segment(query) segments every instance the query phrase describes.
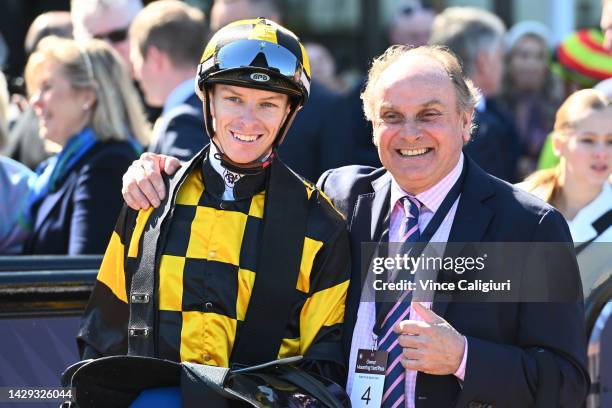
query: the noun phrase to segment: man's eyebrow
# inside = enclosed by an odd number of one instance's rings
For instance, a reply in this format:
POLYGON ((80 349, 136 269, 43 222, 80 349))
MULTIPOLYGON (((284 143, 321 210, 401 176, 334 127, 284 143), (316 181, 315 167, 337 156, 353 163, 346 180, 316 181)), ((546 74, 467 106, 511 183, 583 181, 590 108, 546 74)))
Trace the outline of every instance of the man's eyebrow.
MULTIPOLYGON (((237 96, 243 96, 243 95, 240 91, 236 91, 235 88, 233 88, 227 85, 220 85, 220 91, 225 91, 237 96)), ((284 94, 276 93, 275 94, 260 98, 263 100, 277 100, 282 99, 283 95, 284 94)))
MULTIPOLYGON (((430 107, 434 105, 444 105, 443 102, 438 99, 432 99, 417 105, 417 106, 421 108, 425 108, 430 107)), ((385 102, 382 102, 380 106, 381 109, 394 109, 395 107, 396 106, 391 103, 385 102)))
POLYGON ((283 98, 283 94, 276 93, 276 94, 261 98, 263 100, 278 100, 283 98))

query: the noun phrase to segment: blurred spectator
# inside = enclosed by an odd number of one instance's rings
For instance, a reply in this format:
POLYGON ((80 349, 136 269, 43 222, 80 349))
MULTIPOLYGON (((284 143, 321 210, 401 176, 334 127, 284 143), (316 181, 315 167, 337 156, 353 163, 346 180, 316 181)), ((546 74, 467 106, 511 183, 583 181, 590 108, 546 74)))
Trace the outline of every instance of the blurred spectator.
POLYGON ((78 41, 82 41, 94 38, 106 41, 110 45, 119 53, 126 68, 131 73, 131 69, 129 61, 129 47, 128 34, 130 26, 133 20, 143 7, 142 0, 71 0, 71 13, 74 30, 74 38, 78 41))
POLYGON ((600 23, 601 29, 605 36, 604 43, 604 47, 608 49, 608 50, 612 50, 612 0, 602 0, 602 13, 600 23))
POLYGON ((549 67, 551 54, 551 34, 547 27, 541 23, 534 21, 523 21, 512 27, 506 35, 507 54, 505 59, 507 68, 504 78, 502 99, 509 108, 512 114, 518 129, 521 143, 521 157, 518 167, 518 175, 521 179, 535 171, 540 152, 548 134, 552 130, 555 113, 561 102, 560 90, 549 67))
MULTIPOLYGON (((128 37, 130 25, 135 17, 143 7, 142 0, 71 0, 71 12, 74 28, 74 38, 78 41, 85 41, 92 38, 103 40, 113 47, 119 54, 129 75, 133 78, 132 66, 129 59, 129 41, 128 37)), ((159 116, 162 108, 158 105, 150 105, 145 102, 144 96, 137 83, 135 82, 145 109, 148 120, 153 124, 159 116)))
MULTIPOLYGON (((6 156, 10 157, 32 169, 36 168, 41 162, 50 156, 50 152, 46 148, 44 143, 38 135, 38 121, 34 112, 22 95, 13 95, 13 102, 18 115, 10 128, 9 138, 3 152, 6 156)), ((28 30, 25 41, 24 47, 27 57, 31 54, 42 39, 52 35, 65 38, 72 38, 72 27, 70 19, 70 13, 66 11, 54 11, 41 14, 33 21, 28 30)))
MULTIPOLYGON (((299 174, 312 181, 316 181, 325 170, 353 163, 353 144, 350 138, 351 133, 342 117, 342 99, 339 94, 328 89, 314 80, 311 84, 309 100, 298 113, 283 142, 278 149, 283 161, 299 174)), ((261 17, 265 17, 282 24, 282 16, 276 0, 215 0, 211 12, 211 27, 213 31, 223 25, 236 20, 261 17)), ((372 147, 375 156, 377 151, 372 147)))
MULTIPOLYGON (((21 227, 18 222, 18 211, 16 211, 23 203, 28 193, 28 181, 33 174, 28 168, 17 162, 4 156, 0 156, 0 196, 3 198, 0 201, 0 233, 0 254, 8 254, 21 252, 22 245, 27 236, 27 230, 21 227)), ((6 140, 8 130, 7 121, 8 117, 7 113, 9 104, 8 91, 6 81, 4 75, 0 71, 0 149, 2 148, 6 140)))
POLYGON ((341 92, 343 87, 339 79, 336 75, 336 63, 333 56, 325 46, 319 43, 310 42, 308 43, 304 43, 304 48, 306 49, 310 62, 312 79, 327 87, 329 89, 334 91, 341 92))
MULTIPOLYGON (((555 53, 556 60, 552 66, 553 72, 563 80, 565 97, 580 89, 591 88, 599 82, 612 77, 612 53, 603 47, 604 36, 598 29, 581 29, 567 36, 557 48, 555 53)), ((558 158, 553 153, 552 142, 549 136, 541 152, 538 164, 539 169, 552 168, 558 163, 558 158)))
POLYGON ((147 5, 134 19, 130 31, 131 54, 130 58, 135 76, 141 86, 147 103, 154 106, 163 106, 162 114, 155 124, 153 132, 153 139, 148 151, 174 156, 183 161, 189 160, 210 141, 205 131, 201 101, 195 93, 194 80, 203 45, 208 36, 204 15, 201 11, 184 3, 173 0, 160 0, 147 5))
POLYGON ((264 17, 270 20, 281 23, 281 12, 277 0, 213 0, 213 4, 210 13, 210 28, 212 32, 215 32, 224 26, 234 21, 260 17, 264 17))
POLYGON ((500 93, 503 70, 503 38, 505 31, 504 23, 495 15, 482 9, 467 7, 449 7, 435 18, 430 43, 448 46, 461 60, 466 74, 480 91, 482 97, 476 106, 475 121, 477 127, 470 141, 463 150, 478 163, 487 172, 506 181, 515 180, 518 157, 520 148, 516 127, 510 113, 504 110, 495 98, 500 93))
POLYGON ((31 103, 39 120, 40 137, 62 146, 60 153, 44 162, 40 167, 21 214, 21 222, 31 228, 31 234, 24 248, 26 254, 103 254, 121 205, 121 177, 141 149, 139 144, 147 141, 147 126, 137 94, 116 53, 102 41, 94 40, 84 43, 48 36, 41 41, 35 53, 30 56, 25 71, 26 84, 31 97, 31 103))
POLYGON ((391 44, 396 44, 417 46, 426 45, 429 40, 431 35, 433 22, 436 14, 432 8, 423 5, 418 1, 411 1, 400 4, 393 16, 389 30, 389 39, 391 44))
POLYGON ((51 11, 38 15, 31 24, 27 32, 25 40, 24 49, 27 57, 35 51, 37 45, 42 38, 53 35, 64 38, 71 38, 73 30, 70 12, 65 11, 51 11))
POLYGON ((602 80, 612 77, 612 52, 605 49, 603 44, 604 38, 602 32, 596 29, 581 29, 566 37, 557 48, 555 53, 556 60, 553 64, 553 71, 564 80, 566 97, 578 90, 592 87, 602 80))
MULTIPOLYGON (((561 158, 559 164, 551 169, 540 170, 519 185, 559 209, 568 222, 573 239, 577 244, 578 259, 586 297, 593 288, 601 271, 598 267, 592 269, 595 259, 588 259, 585 243, 598 242, 612 242, 612 188, 608 180, 612 172, 612 106, 609 99, 601 92, 593 89, 585 89, 572 94, 563 104, 558 111, 552 135, 553 152, 561 158)), ((607 261, 602 266, 610 267, 610 257, 609 248, 607 248, 607 261)))

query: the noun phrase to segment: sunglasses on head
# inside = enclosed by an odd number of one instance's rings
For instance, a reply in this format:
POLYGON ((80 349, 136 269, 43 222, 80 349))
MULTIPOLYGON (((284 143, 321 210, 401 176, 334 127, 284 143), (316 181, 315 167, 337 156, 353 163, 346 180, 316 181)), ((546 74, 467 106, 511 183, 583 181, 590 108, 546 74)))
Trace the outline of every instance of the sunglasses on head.
POLYGON ((120 29, 111 31, 106 33, 95 34, 93 37, 100 40, 107 40, 113 43, 121 42, 127 39, 128 33, 128 28, 123 28, 125 29, 120 29))

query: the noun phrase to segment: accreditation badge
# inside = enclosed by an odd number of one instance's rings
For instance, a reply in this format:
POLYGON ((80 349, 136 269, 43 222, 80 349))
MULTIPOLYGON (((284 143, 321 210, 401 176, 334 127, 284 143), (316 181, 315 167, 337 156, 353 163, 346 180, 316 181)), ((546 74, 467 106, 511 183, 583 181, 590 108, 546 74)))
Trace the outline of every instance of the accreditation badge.
POLYGON ((354 369, 353 383, 350 398, 352 407, 369 407, 377 408, 381 406, 386 371, 387 367, 388 351, 379 350, 359 349, 357 355, 356 366, 354 369))

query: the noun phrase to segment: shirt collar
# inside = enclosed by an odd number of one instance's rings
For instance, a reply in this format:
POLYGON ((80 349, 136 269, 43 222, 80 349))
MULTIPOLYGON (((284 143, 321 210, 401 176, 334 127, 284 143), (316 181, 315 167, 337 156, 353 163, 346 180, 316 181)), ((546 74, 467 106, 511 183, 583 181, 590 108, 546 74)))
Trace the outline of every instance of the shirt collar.
MULTIPOLYGON (((462 152, 459 159, 455 167, 443 178, 436 184, 427 190, 414 196, 423 204, 423 206, 432 212, 435 213, 444 199, 460 176, 465 158, 462 152)), ((402 189, 394 178, 392 178, 391 197, 391 208, 394 208, 398 200, 405 196, 410 195, 402 189)))
POLYGON ((194 92, 194 79, 189 79, 176 86, 168 96, 164 104, 163 109, 162 115, 167 113, 168 111, 186 101, 194 92))
POLYGON ((574 219, 568 222, 571 234, 574 242, 583 242, 592 238, 596 233, 596 231, 592 224, 596 220, 603 214, 609 210, 612 202, 612 187, 609 182, 606 181, 603 186, 602 190, 597 197, 578 212, 574 219))

